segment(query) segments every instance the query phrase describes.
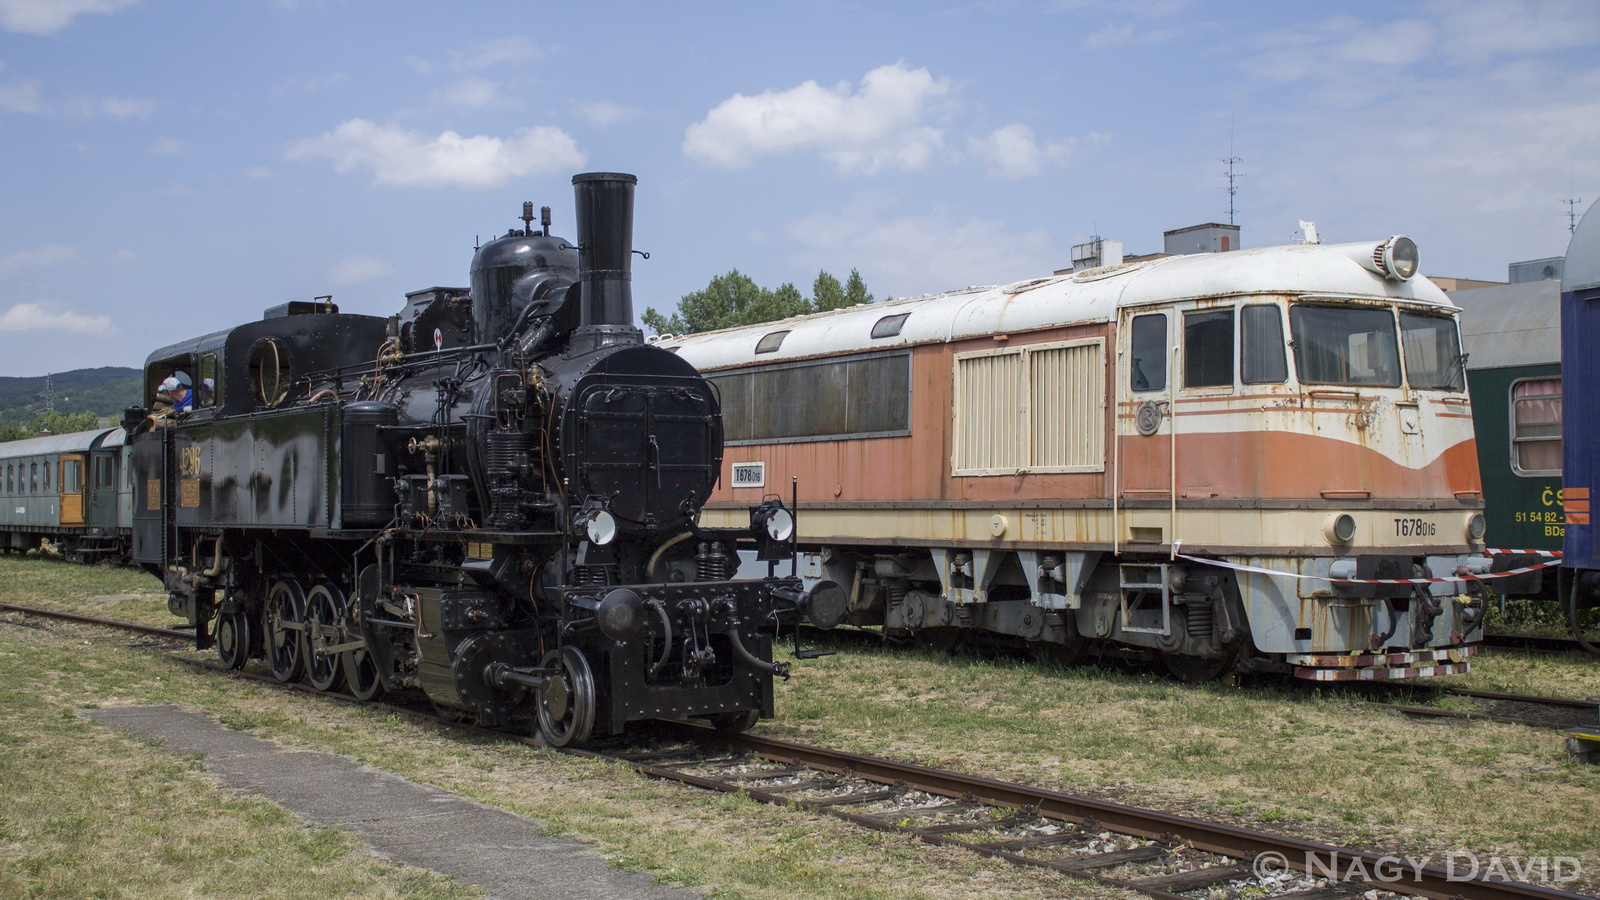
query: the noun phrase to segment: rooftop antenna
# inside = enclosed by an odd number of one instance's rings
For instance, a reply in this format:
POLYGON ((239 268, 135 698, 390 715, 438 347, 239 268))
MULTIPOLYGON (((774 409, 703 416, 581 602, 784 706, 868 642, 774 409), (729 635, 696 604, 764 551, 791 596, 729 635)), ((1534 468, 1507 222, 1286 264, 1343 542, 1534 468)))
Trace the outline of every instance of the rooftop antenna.
POLYGON ((1573 197, 1562 200, 1569 208, 1567 215, 1569 222, 1569 234, 1574 233, 1576 225, 1581 216, 1576 210, 1578 205, 1582 203, 1582 198, 1573 197))
POLYGON ((1229 210, 1229 225, 1236 225, 1234 199, 1237 192, 1236 180, 1244 177, 1243 173, 1235 173, 1235 164, 1243 161, 1234 154, 1233 122, 1230 118, 1230 156, 1219 160, 1227 165, 1226 177, 1228 182, 1229 210))

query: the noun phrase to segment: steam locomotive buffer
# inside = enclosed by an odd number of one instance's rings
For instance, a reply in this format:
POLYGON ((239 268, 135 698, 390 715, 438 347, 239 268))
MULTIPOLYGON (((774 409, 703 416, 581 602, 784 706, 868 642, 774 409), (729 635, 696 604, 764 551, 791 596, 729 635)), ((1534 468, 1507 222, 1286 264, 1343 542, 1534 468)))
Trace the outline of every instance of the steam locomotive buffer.
POLYGON ((411 293, 402 312, 389 318, 340 313, 326 298, 269 308, 261 320, 163 348, 145 362, 147 397, 177 371, 190 375, 197 391, 190 411, 130 409, 126 418, 135 478, 134 557, 167 585, 170 607, 232 668, 262 657, 277 678, 369 699, 382 691, 418 688, 433 702, 496 726, 534 719, 550 744, 571 746, 655 717, 705 717, 721 729, 740 730, 773 711, 772 679, 787 668, 771 661, 770 619, 805 603, 795 579, 732 580, 738 545, 754 543, 764 559, 785 555, 795 521, 776 498, 751 508, 749 528, 703 529, 695 522, 722 469, 723 428, 718 395, 693 367, 671 352, 646 344, 632 323, 631 272, 634 175, 592 172, 574 177, 579 244, 551 235, 548 206, 535 229, 531 204, 524 205, 522 226, 476 249, 469 289, 434 288, 411 293))

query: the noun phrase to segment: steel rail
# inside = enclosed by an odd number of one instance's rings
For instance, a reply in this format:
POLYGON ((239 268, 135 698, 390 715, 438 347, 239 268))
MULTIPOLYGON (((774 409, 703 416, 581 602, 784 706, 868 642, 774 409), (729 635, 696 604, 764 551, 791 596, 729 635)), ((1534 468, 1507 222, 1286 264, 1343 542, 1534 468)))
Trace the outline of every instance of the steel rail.
POLYGON ((0 602, 0 611, 10 611, 30 615, 97 625, 158 636, 190 641, 194 640, 194 632, 108 619, 74 613, 25 606, 0 602))

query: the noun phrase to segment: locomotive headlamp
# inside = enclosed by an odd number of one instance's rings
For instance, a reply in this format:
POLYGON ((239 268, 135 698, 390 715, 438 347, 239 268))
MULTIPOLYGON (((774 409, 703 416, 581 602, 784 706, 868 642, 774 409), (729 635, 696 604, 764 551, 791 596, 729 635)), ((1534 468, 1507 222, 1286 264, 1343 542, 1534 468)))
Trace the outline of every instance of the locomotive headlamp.
POLYGON ((1482 513, 1472 513, 1467 518, 1465 526, 1466 536, 1469 542, 1482 542, 1486 534, 1486 519, 1482 513))
POLYGON ((1417 246, 1413 240, 1403 235, 1395 235, 1376 247, 1374 251, 1374 261, 1385 276, 1393 280, 1406 281, 1416 274, 1419 264, 1419 256, 1417 246))
POLYGON ((618 531, 616 519, 609 511, 602 509, 592 509, 579 512, 579 520, 589 541, 596 546, 606 546, 614 540, 618 531))
POLYGON ((1323 534, 1330 543, 1337 544, 1348 544, 1353 541, 1357 530, 1357 524, 1353 516, 1347 513, 1335 513, 1326 518, 1323 525, 1323 534))
POLYGON ((789 540, 793 536, 794 530, 794 520, 792 514, 780 507, 773 510, 766 516, 764 526, 767 536, 772 540, 781 542, 789 540))

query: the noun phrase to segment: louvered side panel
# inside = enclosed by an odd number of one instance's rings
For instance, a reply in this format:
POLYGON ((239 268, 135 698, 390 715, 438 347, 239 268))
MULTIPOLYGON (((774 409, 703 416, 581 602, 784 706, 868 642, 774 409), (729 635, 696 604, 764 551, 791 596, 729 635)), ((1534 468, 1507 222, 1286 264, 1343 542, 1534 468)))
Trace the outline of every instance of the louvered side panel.
POLYGON ((1024 466, 1028 447, 1025 419, 1023 360, 1019 351, 959 355, 956 360, 954 425, 955 435, 952 467, 955 474, 994 474, 1014 471, 1024 466))
POLYGON ((1031 349, 1029 354, 1030 430, 1030 468, 1035 471, 1079 472, 1104 470, 1104 406, 1105 398, 1103 341, 1097 340, 1031 349))

